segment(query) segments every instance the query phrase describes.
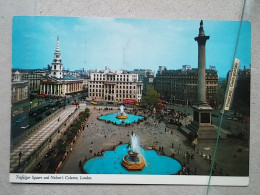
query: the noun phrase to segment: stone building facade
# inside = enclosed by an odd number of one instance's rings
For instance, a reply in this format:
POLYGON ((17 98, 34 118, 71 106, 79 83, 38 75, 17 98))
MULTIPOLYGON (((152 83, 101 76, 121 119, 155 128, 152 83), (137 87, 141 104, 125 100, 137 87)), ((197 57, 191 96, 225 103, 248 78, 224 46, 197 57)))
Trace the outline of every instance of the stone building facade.
POLYGON ((27 73, 23 73, 22 79, 26 81, 28 81, 29 92, 32 93, 39 93, 40 89, 40 84, 44 77, 42 73, 34 72, 25 72, 27 73))
POLYGON ((64 77, 63 79, 47 78, 42 80, 40 86, 40 94, 44 94, 52 96, 63 96, 75 94, 79 93, 83 91, 83 80, 79 79, 71 78, 64 77))
POLYGON ((104 101, 117 102, 122 103, 127 99, 134 99, 138 102, 140 102, 142 97, 142 89, 143 85, 141 81, 138 80, 138 74, 133 74, 126 71, 119 70, 113 71, 112 71, 108 69, 107 70, 100 72, 92 72, 90 76, 90 79, 88 83, 88 91, 89 99, 91 100, 104 101))
POLYGON ((12 92, 11 102, 14 103, 28 99, 28 81, 23 81, 22 78, 22 74, 18 71, 16 71, 16 72, 12 74, 12 84, 11 88, 12 92))
POLYGON ((141 81, 143 84, 143 88, 142 92, 143 94, 146 93, 146 92, 149 87, 153 87, 153 83, 154 75, 153 71, 150 69, 135 69, 132 71, 128 71, 129 73, 138 74, 138 81, 141 81))
MULTIPOLYGON (((177 103, 185 105, 192 105, 196 102, 197 98, 198 73, 198 71, 194 67, 193 69, 166 70, 158 71, 154 82, 155 90, 160 93, 162 99, 168 101, 177 103)), ((217 91, 218 83, 218 75, 216 70, 210 69, 206 69, 206 99, 209 104, 215 104, 215 96, 217 91)))

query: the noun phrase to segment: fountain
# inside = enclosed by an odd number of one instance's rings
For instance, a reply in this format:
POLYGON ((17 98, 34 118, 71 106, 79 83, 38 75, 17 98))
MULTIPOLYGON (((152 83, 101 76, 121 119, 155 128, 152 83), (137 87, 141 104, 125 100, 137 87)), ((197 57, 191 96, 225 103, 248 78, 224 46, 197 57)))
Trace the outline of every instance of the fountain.
POLYGON ((122 105, 121 104, 119 112, 114 113, 98 117, 98 120, 103 120, 109 123, 111 122, 113 124, 118 125, 122 125, 126 126, 133 123, 137 123, 143 121, 144 119, 144 117, 142 116, 137 116, 133 114, 129 114, 124 112, 124 106, 122 105))
POLYGON ((120 111, 118 112, 117 117, 119 119, 126 119, 128 117, 124 111, 124 107, 122 104, 120 107, 120 111))
POLYGON ((143 157, 140 152, 140 145, 138 135, 137 137, 134 133, 131 137, 131 145, 130 150, 126 153, 128 154, 123 157, 123 160, 121 164, 128 170, 131 171, 138 171, 142 170, 145 165, 145 161, 143 157))
POLYGON ((104 152, 103 156, 98 156, 90 159, 84 163, 83 168, 84 172, 88 174, 127 174, 150 175, 168 175, 177 174, 182 168, 181 164, 176 160, 170 157, 166 156, 159 156, 155 150, 145 150, 140 146, 140 154, 146 157, 142 159, 143 164, 139 164, 131 161, 140 160, 140 155, 138 155, 138 158, 133 157, 135 158, 129 157, 136 160, 130 160, 130 163, 126 158, 126 153, 130 154, 128 144, 124 144, 116 147, 115 150, 109 151, 109 150, 104 152), (127 169, 123 164, 122 159, 128 162, 124 164, 130 165, 128 167, 132 166, 133 169, 127 169), (136 166, 141 165, 138 167, 133 167, 136 166))

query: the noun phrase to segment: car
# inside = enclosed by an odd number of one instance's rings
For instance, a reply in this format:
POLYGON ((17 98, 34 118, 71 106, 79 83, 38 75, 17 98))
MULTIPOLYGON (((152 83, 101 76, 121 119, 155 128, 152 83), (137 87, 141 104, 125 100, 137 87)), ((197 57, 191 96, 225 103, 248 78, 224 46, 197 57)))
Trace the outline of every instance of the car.
POLYGON ((79 102, 75 101, 71 104, 75 105, 79 105, 79 102))
POLYGON ((21 123, 23 120, 21 118, 17 120, 16 123, 21 123))
POLYGON ((99 103, 96 101, 91 101, 91 104, 97 105, 99 103))
POLYGON ((28 125, 26 126, 21 127, 21 129, 26 129, 30 126, 28 125))

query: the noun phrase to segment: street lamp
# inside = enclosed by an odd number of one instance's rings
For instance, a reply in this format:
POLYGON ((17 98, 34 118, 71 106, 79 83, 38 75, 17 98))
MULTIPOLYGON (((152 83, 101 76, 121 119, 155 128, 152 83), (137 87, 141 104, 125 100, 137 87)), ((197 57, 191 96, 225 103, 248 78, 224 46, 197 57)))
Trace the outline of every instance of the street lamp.
POLYGON ((20 163, 22 155, 22 154, 21 150, 18 155, 19 155, 19 166, 20 168, 20 163))

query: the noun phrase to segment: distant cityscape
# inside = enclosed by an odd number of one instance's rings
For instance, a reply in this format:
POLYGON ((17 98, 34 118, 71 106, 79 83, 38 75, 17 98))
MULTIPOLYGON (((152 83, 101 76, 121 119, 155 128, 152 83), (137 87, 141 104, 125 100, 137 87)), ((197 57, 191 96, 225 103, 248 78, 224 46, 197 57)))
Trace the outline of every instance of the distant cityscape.
MULTIPOLYGON (((63 97, 70 95, 84 94, 85 97, 91 100, 124 103, 125 99, 134 99, 138 102, 142 102, 142 94, 145 94, 149 87, 153 87, 156 91, 160 93, 162 99, 169 102, 184 105, 193 105, 197 98, 197 76, 198 78, 197 68, 192 68, 191 65, 182 65, 181 69, 173 70, 169 70, 164 66, 159 66, 158 70, 156 74, 150 69, 118 70, 110 70, 107 66, 102 70, 95 69, 93 70, 87 70, 84 68, 74 71, 64 70, 59 45, 59 41, 57 38, 57 45, 54 54, 54 58, 51 64, 44 69, 29 70, 23 69, 13 69, 12 78, 12 104, 23 100, 30 99, 30 95, 41 95, 63 97)), ((210 66, 206 71, 206 97, 208 102, 211 106, 218 107, 219 105, 217 98, 218 87, 221 82, 228 78, 219 78, 217 71, 215 66, 210 66)), ((247 80, 247 85, 250 78, 250 69, 239 69, 239 85, 249 89, 249 86, 245 86, 245 82, 240 82, 247 80)))

